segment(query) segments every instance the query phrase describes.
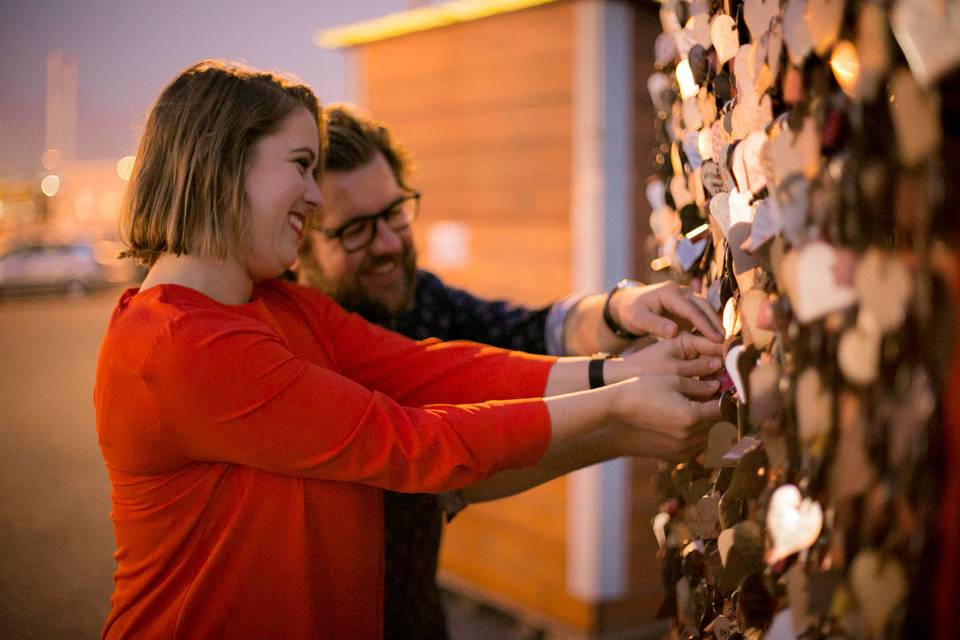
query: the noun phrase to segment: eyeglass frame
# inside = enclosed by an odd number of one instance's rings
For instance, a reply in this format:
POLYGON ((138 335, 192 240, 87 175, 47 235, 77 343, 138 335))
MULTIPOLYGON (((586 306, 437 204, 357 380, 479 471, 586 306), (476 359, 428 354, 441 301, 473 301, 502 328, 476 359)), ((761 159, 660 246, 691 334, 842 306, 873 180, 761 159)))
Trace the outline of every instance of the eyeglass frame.
POLYGON ((421 192, 414 190, 408 190, 405 194, 393 200, 378 212, 353 218, 333 229, 314 225, 314 230, 322 233, 325 237, 338 240, 346 252, 351 253, 363 250, 370 246, 376 239, 378 227, 377 220, 383 219, 385 224, 388 224, 386 218, 397 206, 409 200, 413 200, 415 204, 412 216, 406 224, 398 228, 390 227, 392 231, 404 231, 419 215, 421 192), (348 249, 343 245, 343 233, 352 225, 368 221, 373 222, 372 232, 369 240, 359 247, 348 249))

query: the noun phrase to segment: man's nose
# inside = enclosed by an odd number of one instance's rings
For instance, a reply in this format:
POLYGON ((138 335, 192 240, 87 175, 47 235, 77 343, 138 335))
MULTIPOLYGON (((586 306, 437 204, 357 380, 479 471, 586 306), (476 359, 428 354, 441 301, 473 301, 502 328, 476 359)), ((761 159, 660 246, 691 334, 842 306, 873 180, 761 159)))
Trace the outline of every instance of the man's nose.
POLYGON ((376 219, 376 234, 370 248, 371 252, 378 254, 394 253, 401 249, 402 245, 402 240, 398 232, 390 228, 382 218, 376 219))

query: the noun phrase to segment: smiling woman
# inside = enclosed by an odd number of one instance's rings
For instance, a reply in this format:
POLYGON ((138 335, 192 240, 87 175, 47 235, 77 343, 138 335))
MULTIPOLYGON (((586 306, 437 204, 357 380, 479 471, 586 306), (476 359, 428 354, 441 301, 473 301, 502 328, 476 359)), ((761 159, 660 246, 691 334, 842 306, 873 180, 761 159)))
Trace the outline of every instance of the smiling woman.
POLYGON ((245 268, 255 280, 275 277, 295 260, 298 246, 303 234, 306 220, 311 211, 323 203, 314 175, 314 171, 319 153, 319 139, 316 118, 303 108, 297 108, 283 120, 276 132, 262 137, 251 147, 252 157, 244 173, 245 191, 249 212, 249 226, 243 236, 243 246, 237 258, 245 262, 245 268))
MULTIPOLYGON (((230 63, 206 60, 185 70, 162 92, 148 120, 129 185, 123 221, 129 254, 150 266, 142 287, 124 292, 113 313, 99 355, 94 396, 98 438, 109 474, 118 563, 105 638, 375 638, 383 635, 384 545, 382 491, 441 492, 478 482, 506 469, 540 465, 552 470, 585 452, 605 458, 627 454, 686 455, 701 445, 705 428, 717 414, 716 403, 690 400, 715 392, 717 384, 671 375, 639 375, 642 361, 537 357, 466 342, 414 342, 347 313, 323 295, 276 279, 293 261, 308 218, 324 202, 316 182, 323 125, 314 93, 296 81, 230 63)), ((373 235, 396 243, 398 217, 379 207, 373 235)))

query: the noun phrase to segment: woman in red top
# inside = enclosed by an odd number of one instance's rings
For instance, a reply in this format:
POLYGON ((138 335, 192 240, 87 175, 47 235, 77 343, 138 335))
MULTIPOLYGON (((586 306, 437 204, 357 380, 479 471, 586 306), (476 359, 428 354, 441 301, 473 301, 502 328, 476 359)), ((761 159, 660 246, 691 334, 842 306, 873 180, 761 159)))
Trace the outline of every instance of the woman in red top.
MULTIPOLYGON (((703 428, 717 417, 716 403, 688 399, 712 395, 717 384, 671 375, 635 375, 651 363, 637 358, 603 362, 604 387, 588 391, 588 360, 531 356, 468 343, 413 342, 364 322, 321 295, 274 279, 292 263, 312 210, 323 205, 316 181, 324 131, 314 93, 298 82, 237 65, 208 60, 188 68, 161 93, 145 127, 124 209, 123 224, 129 252, 151 267, 140 289, 125 291, 112 316, 99 356, 95 393, 98 436, 110 478, 118 564, 105 638, 374 638, 381 635, 383 560, 381 489, 436 492, 463 487, 505 469, 553 464, 600 432, 624 453, 686 456, 702 444, 703 428)), ((717 368, 705 358, 696 358, 691 372, 717 368)))

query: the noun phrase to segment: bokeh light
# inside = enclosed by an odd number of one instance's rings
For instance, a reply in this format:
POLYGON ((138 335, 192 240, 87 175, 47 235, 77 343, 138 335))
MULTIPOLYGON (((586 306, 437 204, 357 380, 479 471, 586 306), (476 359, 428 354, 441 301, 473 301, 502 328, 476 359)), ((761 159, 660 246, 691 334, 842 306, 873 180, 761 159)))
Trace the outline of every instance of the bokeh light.
POLYGON ((679 84, 681 96, 683 100, 697 96, 699 89, 699 85, 695 82, 691 68, 688 60, 683 60, 676 66, 676 77, 679 84))
POLYGON ((116 166, 116 170, 118 175, 122 180, 127 181, 131 178, 132 172, 135 160, 135 156, 125 156, 119 160, 116 166))
POLYGON ((50 171, 54 169, 58 163, 60 158, 60 150, 53 148, 49 148, 42 154, 41 159, 42 166, 47 170, 50 171))
POLYGON ((48 197, 52 197, 56 195, 60 188, 60 179, 58 175, 51 174, 44 177, 41 181, 41 185, 40 185, 42 193, 48 197))
POLYGON ((860 77, 860 65, 859 58, 856 48, 851 42, 845 40, 837 43, 831 55, 830 64, 840 88, 848 95, 854 98, 860 77))

